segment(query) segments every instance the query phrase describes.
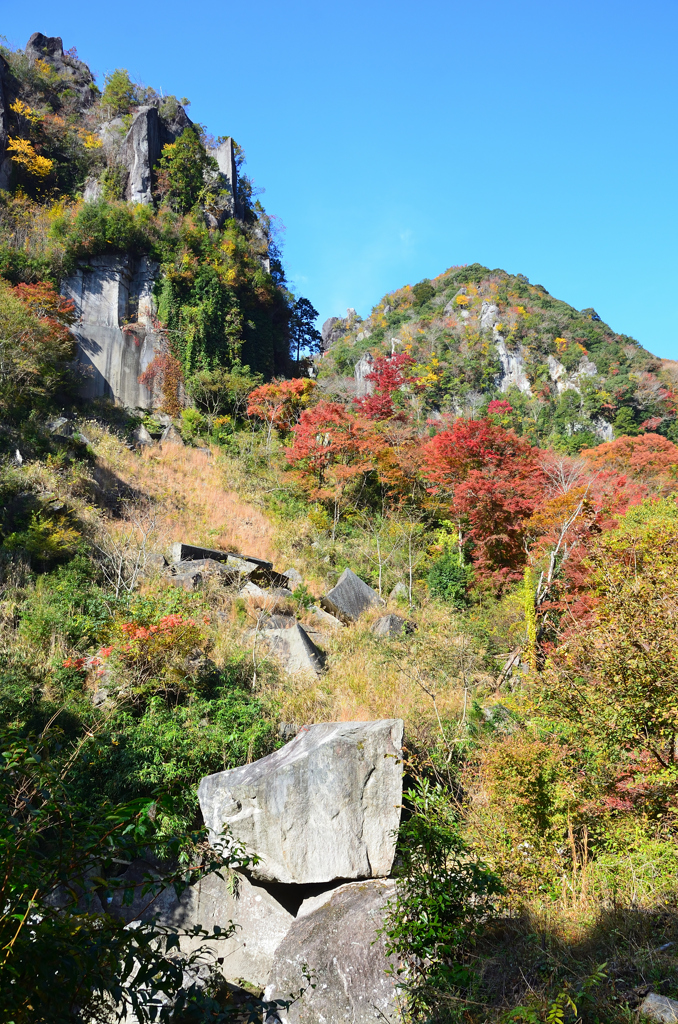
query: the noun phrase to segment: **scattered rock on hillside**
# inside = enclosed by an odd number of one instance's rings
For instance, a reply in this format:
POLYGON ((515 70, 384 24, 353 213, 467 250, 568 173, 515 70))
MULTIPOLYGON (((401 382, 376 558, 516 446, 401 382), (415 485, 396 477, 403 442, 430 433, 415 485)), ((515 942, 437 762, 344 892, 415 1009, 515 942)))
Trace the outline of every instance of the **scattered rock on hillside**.
POLYGON ((374 359, 368 351, 360 359, 356 364, 354 369, 355 383, 355 389, 357 397, 364 397, 372 394, 374 386, 372 381, 365 379, 372 371, 374 359))
POLYGON ((401 598, 408 599, 409 595, 408 587, 402 582, 398 582, 388 596, 392 600, 397 600, 401 598))
POLYGON ((255 763, 204 777, 198 789, 202 814, 213 838, 220 836, 225 825, 230 835, 261 858, 250 870, 257 879, 289 883, 326 883, 336 880, 388 876, 396 849, 393 833, 399 824, 402 795, 402 720, 387 719, 373 722, 325 723, 303 727, 292 742, 255 763))
POLYGON ((239 591, 239 596, 244 598, 263 599, 267 596, 266 592, 260 587, 252 581, 248 581, 239 591))
POLYGON ((343 627, 344 623, 333 615, 325 611, 316 605, 314 605, 309 609, 314 618, 323 626, 334 629, 343 627))
POLYGON ((372 632, 376 635, 382 637, 391 637, 413 632, 415 628, 414 624, 395 614, 391 613, 378 619, 372 626, 372 632))
POLYGON ((161 443, 178 445, 179 446, 184 446, 184 442, 179 431, 175 428, 173 424, 169 424, 165 429, 161 437, 161 443))
POLYGON ((291 586, 295 584, 297 585, 303 582, 303 578, 301 574, 298 570, 291 568, 282 572, 281 575, 286 578, 291 586))
POLYGON ((289 629, 296 625, 297 621, 294 615, 272 614, 262 622, 261 628, 265 630, 272 630, 289 629))
POLYGON ((151 435, 145 426, 141 423, 132 433, 132 439, 137 446, 152 445, 154 441, 151 435))
POLYGON ((648 1018, 661 1024, 678 1021, 678 1001, 653 993, 648 993, 639 1008, 639 1014, 648 1018))
POLYGON ((296 623, 289 627, 266 629, 265 639, 272 653, 282 664, 285 670, 292 675, 307 674, 320 675, 324 666, 324 658, 322 653, 309 637, 305 629, 300 624, 296 623))
POLYGON ((81 109, 91 106, 98 94, 90 68, 76 57, 64 53, 61 37, 49 37, 37 32, 32 34, 26 45, 25 52, 31 67, 38 58, 52 67, 61 77, 69 79, 69 90, 77 95, 79 105, 81 109))
POLYGON ((385 603, 374 590, 347 567, 343 572, 336 585, 321 600, 322 606, 329 612, 342 620, 351 622, 357 620, 361 614, 370 608, 385 603))
POLYGON ((383 924, 386 903, 395 893, 395 883, 390 880, 369 880, 341 885, 327 899, 325 895, 318 898, 322 904, 309 912, 301 911, 277 949, 264 999, 285 999, 289 993, 305 989, 303 996, 286 1011, 269 1014, 266 1024, 318 1024, 348 1022, 352 1024, 382 1024, 399 1020, 394 979, 386 970, 397 965, 386 954, 384 936, 377 933, 383 924), (305 974, 312 974, 314 981, 313 988, 305 978, 305 974))

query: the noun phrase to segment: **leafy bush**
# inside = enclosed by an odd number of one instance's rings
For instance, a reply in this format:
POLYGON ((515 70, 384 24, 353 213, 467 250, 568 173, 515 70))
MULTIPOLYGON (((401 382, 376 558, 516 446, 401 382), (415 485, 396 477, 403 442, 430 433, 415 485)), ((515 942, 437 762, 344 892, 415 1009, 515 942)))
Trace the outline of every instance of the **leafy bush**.
MULTIPOLYGON (((157 192, 170 207, 180 213, 188 213, 209 188, 208 171, 215 175, 219 172, 216 160, 208 155, 197 134, 192 128, 186 128, 174 143, 168 144, 164 147, 157 169, 157 192)), ((218 187, 215 182, 211 191, 216 191, 218 187)))
POLYGON ((424 280, 413 286, 413 291, 415 299, 413 305, 416 307, 420 307, 430 300, 435 294, 435 289, 429 280, 424 280))
POLYGON ((126 69, 117 69, 104 77, 105 86, 101 99, 101 106, 106 108, 110 117, 128 112, 130 107, 138 103, 137 90, 126 69))
POLYGON ((410 1020, 428 1022, 440 1019, 436 1012, 440 992, 455 992, 468 984, 472 974, 464 961, 465 946, 492 912, 495 899, 503 890, 500 880, 474 856, 462 839, 449 795, 439 784, 433 785, 423 778, 406 796, 412 815, 402 823, 398 835, 398 851, 402 866, 395 899, 389 903, 385 932, 387 953, 397 955, 401 965, 397 971, 399 983, 404 988, 410 1020))
POLYGON ((473 575, 471 567, 463 564, 457 552, 448 551, 435 561, 429 570, 427 580, 430 594, 459 608, 465 606, 469 599, 468 590, 473 575))

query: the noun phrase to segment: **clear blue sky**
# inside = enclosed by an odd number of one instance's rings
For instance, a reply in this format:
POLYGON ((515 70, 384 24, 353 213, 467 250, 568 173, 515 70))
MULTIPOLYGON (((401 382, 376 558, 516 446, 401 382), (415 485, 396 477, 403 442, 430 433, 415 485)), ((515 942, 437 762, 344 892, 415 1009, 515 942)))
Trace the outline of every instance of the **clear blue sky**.
POLYGON ((490 0, 405 3, 399 0, 213 2, 164 0, 159 6, 121 0, 114 5, 72 0, 65 4, 35 0, 21 5, 3 0, 0 32, 22 47, 33 30, 63 37, 99 75, 121 66, 148 85, 191 98, 190 114, 216 134, 232 134, 247 152, 247 172, 265 191, 261 201, 285 225, 284 247, 289 278, 318 307, 321 321, 353 305, 363 316, 385 292, 441 272, 450 265, 477 262, 522 274, 578 308, 593 306, 616 331, 631 334, 657 355, 678 359, 676 126, 678 5, 674 1, 490 0))

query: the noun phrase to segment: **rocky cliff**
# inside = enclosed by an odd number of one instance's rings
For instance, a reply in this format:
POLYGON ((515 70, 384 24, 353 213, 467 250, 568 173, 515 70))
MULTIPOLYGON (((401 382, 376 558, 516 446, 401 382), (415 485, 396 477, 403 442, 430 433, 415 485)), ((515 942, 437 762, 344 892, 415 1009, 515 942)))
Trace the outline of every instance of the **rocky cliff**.
POLYGON ((434 279, 387 294, 364 321, 350 308, 345 317, 330 317, 322 327, 323 353, 318 362, 318 378, 328 393, 345 394, 347 376, 352 380, 348 390, 360 398, 374 385, 369 379, 375 359, 407 355, 410 374, 415 378, 421 414, 435 418, 445 414, 479 416, 493 399, 510 403, 513 425, 538 439, 571 451, 612 439, 616 432, 633 433, 648 429, 675 436, 676 381, 674 369, 645 350, 633 338, 615 333, 592 309, 577 310, 520 276, 475 265, 452 268, 434 279))

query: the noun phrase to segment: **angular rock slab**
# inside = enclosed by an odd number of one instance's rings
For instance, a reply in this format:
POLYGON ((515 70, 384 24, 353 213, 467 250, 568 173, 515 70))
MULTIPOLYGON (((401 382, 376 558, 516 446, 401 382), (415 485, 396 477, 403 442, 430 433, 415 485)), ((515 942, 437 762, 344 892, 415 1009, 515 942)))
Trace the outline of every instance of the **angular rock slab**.
POLYGON ((189 953, 206 943, 223 962, 219 969, 228 982, 237 983, 242 979, 259 988, 265 987, 272 966, 275 950, 286 934, 294 918, 268 891, 237 872, 220 878, 215 874, 208 875, 193 886, 187 887, 179 900, 172 888, 165 890, 153 902, 150 896, 142 896, 142 879, 153 869, 146 862, 138 861, 131 865, 126 874, 130 881, 139 881, 131 906, 122 906, 120 893, 116 893, 105 910, 129 922, 135 920, 149 921, 156 914, 160 924, 188 930, 197 924, 211 933, 216 925, 225 930, 231 922, 237 927, 228 939, 207 943, 204 939, 183 936, 180 941, 181 952, 189 953))
POLYGON ((413 631, 413 624, 408 622, 404 618, 392 613, 381 617, 373 624, 371 631, 376 635, 382 637, 391 637, 400 635, 404 633, 409 633, 413 631))
POLYGON ((266 1024, 345 1024, 381 1024, 399 1021, 396 987, 393 978, 385 972, 396 965, 386 956, 384 936, 376 936, 383 923, 386 902, 395 894, 394 881, 373 879, 341 885, 326 902, 295 920, 276 951, 270 977, 263 997, 268 1000, 283 999, 302 988, 306 989, 302 997, 286 1011, 269 1014, 266 1024), (306 964, 316 988, 311 988, 304 976, 306 964))
POLYGON ((257 762, 202 778, 198 792, 203 818, 215 842, 226 825, 230 835, 261 859, 250 871, 256 879, 288 883, 327 883, 338 880, 388 876, 393 862, 402 795, 402 720, 387 719, 371 722, 325 723, 303 727, 290 743, 257 762))
POLYGON ((385 604, 382 598, 367 584, 347 567, 343 572, 335 586, 321 600, 322 607, 336 617, 349 622, 356 621, 362 613, 372 607, 385 604))
MULTIPOLYGON (((266 628, 265 640, 273 655, 280 661, 287 672, 293 675, 305 674, 310 675, 320 675, 324 666, 324 657, 321 651, 313 642, 304 628, 295 622, 291 627, 266 628)), ((280 619, 281 615, 273 618, 280 619)))
POLYGON ((653 993, 649 993, 642 1002, 639 1008, 639 1013, 641 1017, 664 1024, 664 1022, 678 1022, 678 1001, 653 993))

